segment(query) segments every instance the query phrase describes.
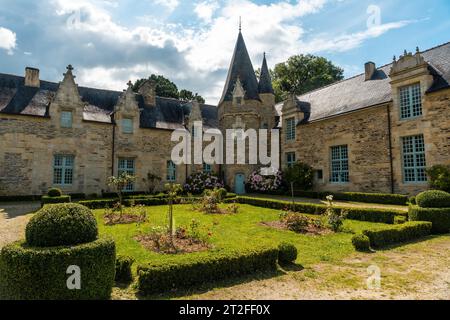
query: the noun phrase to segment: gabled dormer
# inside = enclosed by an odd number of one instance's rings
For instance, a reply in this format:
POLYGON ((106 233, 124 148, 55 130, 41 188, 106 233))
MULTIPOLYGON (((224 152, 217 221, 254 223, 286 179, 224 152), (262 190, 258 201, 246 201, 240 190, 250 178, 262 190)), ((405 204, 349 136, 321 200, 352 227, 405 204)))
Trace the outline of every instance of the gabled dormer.
POLYGON ((130 81, 127 88, 120 97, 115 108, 114 115, 114 119, 119 129, 119 132, 125 135, 131 135, 139 129, 140 125, 140 112, 138 103, 133 88, 132 82, 130 81))
POLYGON ((57 128, 66 129, 71 129, 75 127, 80 127, 83 119, 83 115, 85 104, 81 99, 78 89, 78 85, 74 82, 76 77, 72 74, 74 69, 71 64, 69 65, 65 74, 62 82, 60 82, 59 86, 51 103, 49 109, 49 113, 52 120, 57 128))
POLYGON ((238 107, 244 104, 245 95, 246 93, 244 88, 241 82, 239 77, 238 77, 235 83, 234 88, 232 92, 232 96, 233 106, 238 107))
POLYGON ((405 50, 404 54, 397 60, 395 56, 390 73, 394 112, 397 121, 406 121, 422 117, 425 112, 423 109, 424 99, 424 95, 433 83, 433 76, 430 71, 430 65, 425 61, 418 48, 415 54, 409 53, 405 50))

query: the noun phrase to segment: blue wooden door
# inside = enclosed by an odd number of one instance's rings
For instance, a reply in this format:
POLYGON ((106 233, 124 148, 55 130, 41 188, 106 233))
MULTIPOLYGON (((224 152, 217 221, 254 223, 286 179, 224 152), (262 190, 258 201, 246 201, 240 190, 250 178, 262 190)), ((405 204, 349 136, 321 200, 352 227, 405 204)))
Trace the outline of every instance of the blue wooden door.
POLYGON ((243 174, 236 174, 235 179, 235 193, 238 194, 245 194, 245 175, 243 174))

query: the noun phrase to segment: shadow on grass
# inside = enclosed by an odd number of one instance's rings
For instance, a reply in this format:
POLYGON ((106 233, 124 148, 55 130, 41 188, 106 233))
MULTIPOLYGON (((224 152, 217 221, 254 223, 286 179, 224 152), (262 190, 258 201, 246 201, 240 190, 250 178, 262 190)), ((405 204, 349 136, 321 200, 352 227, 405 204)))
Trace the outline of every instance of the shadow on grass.
POLYGON ((289 263, 285 264, 281 264, 280 266, 284 271, 291 272, 296 272, 304 270, 304 267, 302 265, 293 263, 289 263))
POLYGON ((232 287, 238 285, 247 283, 252 281, 256 281, 265 280, 282 276, 287 274, 288 271, 300 271, 304 269, 303 266, 293 264, 288 266, 288 269, 284 266, 276 271, 261 272, 246 276, 224 280, 217 281, 209 283, 205 283, 194 288, 184 289, 179 289, 169 292, 159 294, 151 295, 144 296, 136 293, 136 298, 140 300, 165 300, 181 298, 183 297, 203 294, 215 289, 220 288, 220 289, 225 288, 232 287))
MULTIPOLYGON (((416 244, 435 239, 439 238, 446 235, 444 234, 439 234, 441 235, 431 235, 417 239, 412 240, 399 243, 385 246, 377 248, 374 248, 375 252, 383 252, 398 248, 404 247, 404 246, 412 244, 416 244)), ((450 234, 445 234, 448 235, 450 234)))

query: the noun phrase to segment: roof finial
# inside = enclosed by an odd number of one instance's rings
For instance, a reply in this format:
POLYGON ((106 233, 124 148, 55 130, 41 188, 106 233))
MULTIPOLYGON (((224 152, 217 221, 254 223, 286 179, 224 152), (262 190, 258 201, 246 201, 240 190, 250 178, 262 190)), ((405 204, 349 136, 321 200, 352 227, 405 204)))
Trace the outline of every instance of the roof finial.
POLYGON ((242 30, 242 19, 240 15, 239 20, 239 32, 243 31, 242 30))
POLYGON ((416 53, 420 53, 420 50, 418 46, 416 48, 416 53))

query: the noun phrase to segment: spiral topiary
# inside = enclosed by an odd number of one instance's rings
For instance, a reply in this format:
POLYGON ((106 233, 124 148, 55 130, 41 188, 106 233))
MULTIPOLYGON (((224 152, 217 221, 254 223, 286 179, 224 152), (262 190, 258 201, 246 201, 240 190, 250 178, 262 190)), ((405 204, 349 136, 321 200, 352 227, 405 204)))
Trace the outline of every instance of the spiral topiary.
POLYGON ((62 196, 62 192, 61 189, 57 188, 52 188, 48 190, 47 195, 50 197, 58 197, 62 196))
POLYGON ((354 247, 357 251, 369 251, 370 249, 370 238, 365 235, 361 234, 357 234, 352 237, 352 243, 354 247))
POLYGON ((44 206, 36 215, 32 217, 26 228, 26 242, 29 246, 36 247, 50 247, 76 245, 91 242, 96 240, 98 236, 98 229, 96 219, 90 210, 82 205, 69 203, 57 204, 44 206))

